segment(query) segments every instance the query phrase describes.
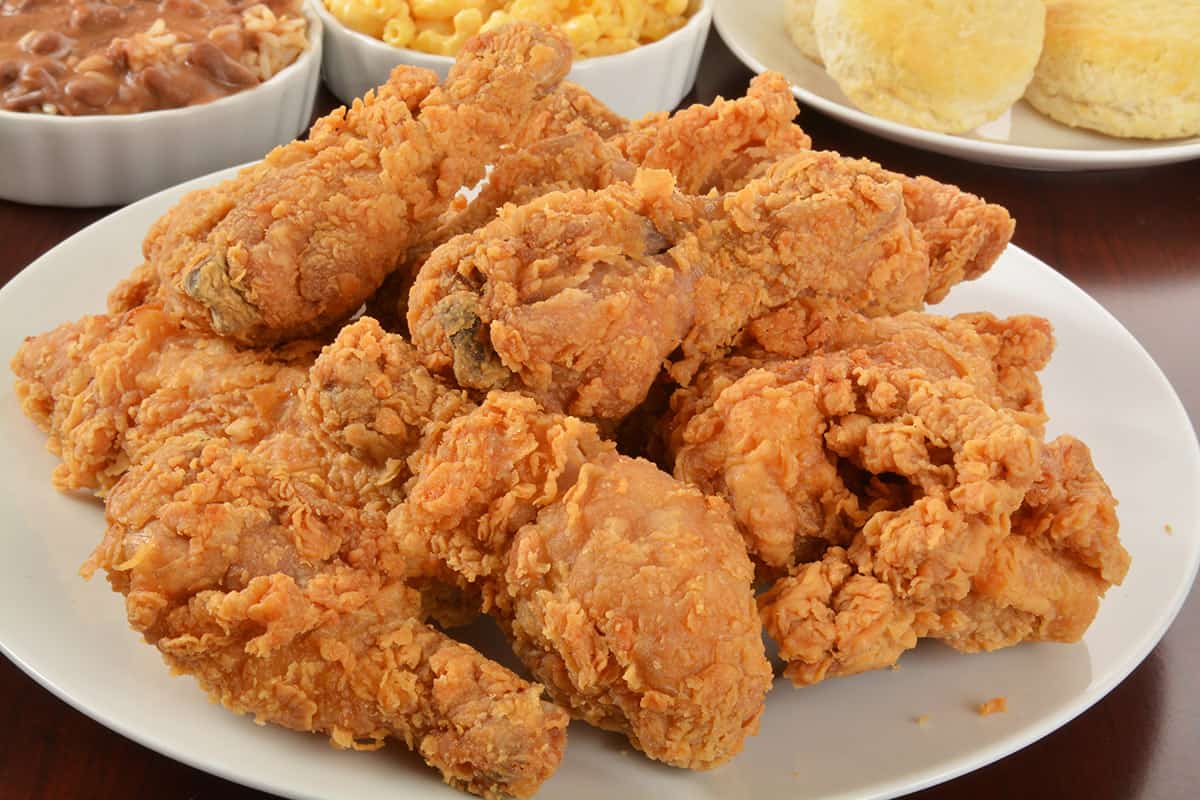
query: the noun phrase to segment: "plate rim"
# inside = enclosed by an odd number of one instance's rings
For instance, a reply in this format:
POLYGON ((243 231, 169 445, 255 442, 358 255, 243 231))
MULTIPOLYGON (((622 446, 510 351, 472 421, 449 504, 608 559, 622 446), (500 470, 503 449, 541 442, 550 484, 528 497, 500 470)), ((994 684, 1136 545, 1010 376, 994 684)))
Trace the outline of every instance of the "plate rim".
MULTIPOLYGON (((1200 547, 1193 548, 1188 580, 1180 582, 1168 604, 1169 612, 1158 617, 1158 625, 1145 629, 1137 644, 1109 669, 1109 675, 1096 685, 1085 688, 1057 713, 1017 730, 984 747, 890 780, 877 781, 865 791, 848 792, 831 796, 877 800, 897 797, 935 786, 990 765, 1048 736, 1100 702, 1138 667, 1165 636, 1194 589, 1200 570, 1200 547)), ((243 786, 297 800, 328 800, 323 796, 247 772, 237 772, 220 761, 200 758, 164 739, 155 738, 101 712, 93 710, 46 678, 36 666, 22 658, 0 639, 0 651, 26 675, 67 705, 112 731, 155 752, 199 770, 243 786)), ((1102 304, 1052 266, 1011 242, 1004 251, 1027 261, 1096 312, 1104 316, 1136 348, 1173 403, 1173 410, 1192 432, 1186 452, 1192 468, 1200 474, 1200 436, 1173 384, 1141 342, 1102 304)), ((41 263, 51 261, 73 240, 99 226, 111 226, 119 217, 137 215, 145 206, 160 203, 162 194, 189 191, 224 180, 256 162, 249 162, 201 176, 163 190, 98 219, 55 245, 30 263, 0 289, 0 304, 31 279, 41 263)), ((1192 496, 1192 517, 1200 522, 1200 493, 1192 496)))
MULTIPOLYGON (((792 92, 799 99, 822 112, 852 126, 897 143, 958 159, 1014 168, 1047 171, 1076 171, 1142 168, 1186 161, 1200 158, 1200 135, 1159 146, 1106 150, 1038 147, 980 140, 923 129, 874 116, 854 107, 824 97, 788 79, 792 92)), ((731 36, 726 18, 734 6, 733 0, 711 0, 713 11, 713 25, 724 43, 738 60, 758 75, 773 69, 752 55, 739 38, 731 36)))

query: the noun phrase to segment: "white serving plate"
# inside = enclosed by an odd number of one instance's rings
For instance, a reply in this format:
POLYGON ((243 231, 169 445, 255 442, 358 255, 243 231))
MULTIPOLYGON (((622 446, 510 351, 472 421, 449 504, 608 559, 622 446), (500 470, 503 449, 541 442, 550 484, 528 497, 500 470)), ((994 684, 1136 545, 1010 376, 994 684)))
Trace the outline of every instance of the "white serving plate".
POLYGON ((886 120, 860 111, 849 101, 823 67, 807 59, 793 44, 783 22, 784 0, 759 0, 749 3, 738 0, 713 0, 715 25, 723 40, 740 60, 757 73, 772 69, 784 74, 792 84, 794 94, 805 104, 844 122, 896 142, 968 160, 1003 166, 1040 170, 1065 171, 1132 168, 1177 162, 1200 157, 1200 137, 1161 141, 1116 138, 1066 126, 1040 114, 1024 101, 1020 101, 1001 117, 962 136, 933 132, 886 120))
MULTIPOLYGON (((902 658, 900 668, 840 679, 802 690, 780 681, 769 695, 761 732, 732 763, 702 774, 659 766, 635 753, 622 738, 573 723, 564 763, 538 796, 543 800, 610 800, 615 797, 730 798, 889 797, 926 787, 992 762, 1046 735, 1094 704, 1136 667, 1163 635, 1191 588, 1200 558, 1200 449, 1179 398, 1146 352, 1110 314, 1057 272, 1016 247, 1009 247, 989 275, 957 288, 938 311, 988 310, 1000 314, 1037 313, 1054 322, 1059 351, 1043 376, 1052 436, 1066 431, 1084 438, 1121 503, 1122 539, 1134 558, 1126 584, 1110 591, 1082 644, 1029 644, 985 655, 962 656, 936 643, 927 643, 902 658), (981 719, 973 706, 997 694, 1008 697, 1009 712, 981 719), (931 716, 927 727, 914 724, 922 713, 931 716)), ((14 662, 60 698, 116 731, 179 761, 250 786, 292 798, 378 800, 461 796, 399 746, 376 753, 335 752, 323 737, 261 727, 209 703, 190 678, 173 677, 125 622, 122 599, 100 578, 84 583, 75 572, 103 533, 103 508, 92 499, 58 494, 47 479, 56 460, 44 450, 45 438, 21 413, 10 380, 0 382, 0 432, 8 453, 0 467, 0 645, 14 662)), ((108 288, 138 263, 143 231, 185 192, 230 177, 228 170, 165 191, 99 221, 40 258, 0 290, 0 353, 10 358, 25 336, 101 309, 108 288)))

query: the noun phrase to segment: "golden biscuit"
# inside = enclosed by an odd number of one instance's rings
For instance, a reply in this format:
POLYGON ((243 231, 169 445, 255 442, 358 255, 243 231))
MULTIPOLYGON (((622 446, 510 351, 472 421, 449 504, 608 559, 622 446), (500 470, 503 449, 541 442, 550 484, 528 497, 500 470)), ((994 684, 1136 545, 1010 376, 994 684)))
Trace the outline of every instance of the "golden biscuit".
POLYGON ((1160 139, 1200 134, 1200 3, 1174 0, 1144 0, 1135 3, 1122 0, 1052 0, 1047 3, 1045 46, 1033 80, 1026 92, 1026 99, 1039 111, 1067 125, 1092 129, 1115 136, 1160 139))
POLYGON ((813 25, 813 17, 816 0, 785 0, 785 26, 793 42, 806 57, 818 64, 823 64, 813 25))
POLYGON ((1045 13, 1042 0, 816 0, 814 19, 817 40, 828 71, 853 104, 868 113, 917 127, 951 133, 965 132, 997 117, 1021 97, 1031 78, 1042 47, 1045 13))

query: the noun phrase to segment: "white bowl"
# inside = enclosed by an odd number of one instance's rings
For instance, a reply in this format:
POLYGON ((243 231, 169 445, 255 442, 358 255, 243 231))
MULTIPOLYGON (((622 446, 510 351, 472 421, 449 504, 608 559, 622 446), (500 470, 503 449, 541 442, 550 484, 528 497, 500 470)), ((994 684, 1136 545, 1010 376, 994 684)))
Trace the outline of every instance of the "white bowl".
MULTIPOLYGON (((692 0, 693 12, 684 26, 660 40, 623 53, 577 60, 567 78, 582 86, 622 116, 638 118, 650 112, 673 110, 693 86, 712 18, 709 0, 692 0)), ((386 81, 391 70, 400 63, 431 69, 444 78, 455 59, 390 45, 346 27, 327 10, 321 0, 310 0, 325 23, 325 59, 323 69, 325 81, 336 96, 347 104, 386 81)))
POLYGON ((323 46, 322 20, 306 8, 309 47, 292 63, 261 85, 205 104, 174 109, 122 115, 58 116, 0 110, 0 198, 24 203, 60 206, 123 205, 190 178, 232 165, 257 160, 274 147, 292 140, 308 126, 319 81, 323 46))

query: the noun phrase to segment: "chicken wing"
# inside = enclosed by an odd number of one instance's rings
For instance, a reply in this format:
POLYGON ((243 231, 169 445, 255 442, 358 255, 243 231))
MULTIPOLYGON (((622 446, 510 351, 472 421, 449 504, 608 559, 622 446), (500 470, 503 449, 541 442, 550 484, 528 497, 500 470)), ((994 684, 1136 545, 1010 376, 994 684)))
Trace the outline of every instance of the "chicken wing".
POLYGON ((710 105, 697 104, 670 114, 653 114, 631 124, 628 130, 613 137, 612 144, 625 160, 639 167, 670 170, 675 177, 679 191, 700 196, 714 190, 723 193, 743 187, 752 171, 761 170, 781 159, 811 149, 811 139, 794 121, 800 112, 787 79, 777 72, 766 72, 755 77, 743 97, 727 100, 719 97, 710 105))
MULTIPOLYGON (((997 536, 979 560, 944 562, 940 540, 949 530, 930 525, 918 541, 886 529, 876 537, 859 534, 847 549, 832 546, 819 561, 799 565, 758 599, 766 630, 779 644, 779 655, 789 663, 784 674, 798 686, 890 665, 922 637, 936 638, 963 652, 989 651, 1027 641, 1078 642, 1093 620, 1107 588, 1124 580, 1130 557, 1118 540, 1114 498, 1092 463, 1086 445, 1066 435, 1041 448, 1041 472, 1010 519, 1011 526, 1002 524, 989 533, 997 536), (913 562, 932 553, 937 557, 922 564, 933 580, 952 573, 955 590, 935 597, 912 592, 913 584, 895 580, 898 574, 911 574, 913 562)), ((964 542, 977 546, 974 536, 964 542)))
MULTIPOLYGON (((618 180, 630 181, 636 168, 666 169, 674 174, 680 192, 699 195, 736 186, 751 170, 811 147, 811 139, 792 121, 800 113, 786 79, 777 73, 766 73, 753 79, 746 95, 729 101, 719 97, 710 105, 697 104, 677 112, 654 114, 619 127, 606 117, 576 115, 573 125, 560 122, 543 128, 544 135, 500 159, 479 196, 471 202, 468 212, 446 231, 468 232, 489 222, 504 203, 524 204, 546 193, 579 188, 597 190, 618 180)), ((578 106, 580 94, 571 97, 578 106)))

